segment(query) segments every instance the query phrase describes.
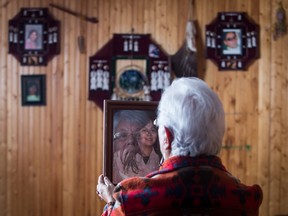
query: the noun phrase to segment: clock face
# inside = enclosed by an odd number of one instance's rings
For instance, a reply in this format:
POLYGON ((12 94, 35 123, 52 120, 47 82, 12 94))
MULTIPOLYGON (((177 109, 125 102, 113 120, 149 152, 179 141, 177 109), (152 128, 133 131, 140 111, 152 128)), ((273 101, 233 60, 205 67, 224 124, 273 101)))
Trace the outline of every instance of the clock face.
POLYGON ((120 75, 119 80, 119 85, 122 90, 128 94, 135 94, 139 93, 144 90, 143 89, 146 83, 146 78, 142 72, 137 69, 126 69, 128 70, 124 70, 122 74, 120 75))

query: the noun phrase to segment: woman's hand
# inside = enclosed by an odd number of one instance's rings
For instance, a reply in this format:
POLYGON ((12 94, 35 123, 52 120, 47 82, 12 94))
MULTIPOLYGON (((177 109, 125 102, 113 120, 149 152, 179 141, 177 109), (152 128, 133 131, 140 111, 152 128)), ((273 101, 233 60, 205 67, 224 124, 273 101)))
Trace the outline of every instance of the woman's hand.
POLYGON ((98 179, 98 185, 97 183, 96 191, 99 197, 105 201, 107 203, 116 201, 115 200, 113 197, 113 191, 115 187, 111 181, 107 177, 102 174, 101 174, 98 179))

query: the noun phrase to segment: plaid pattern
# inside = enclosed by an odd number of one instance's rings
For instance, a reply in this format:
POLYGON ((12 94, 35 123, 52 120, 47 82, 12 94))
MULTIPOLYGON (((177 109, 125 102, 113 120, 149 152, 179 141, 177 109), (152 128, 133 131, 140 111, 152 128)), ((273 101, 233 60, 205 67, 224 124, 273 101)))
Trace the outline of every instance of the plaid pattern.
POLYGON ((117 185, 114 192, 114 196, 117 201, 115 205, 107 208, 103 213, 104 216, 113 215, 141 215, 145 216, 164 215, 180 215, 215 216, 219 215, 224 216, 241 216, 258 215, 258 210, 263 198, 262 190, 258 185, 248 186, 242 184, 225 169, 219 157, 213 156, 185 157, 177 157, 167 159, 159 170, 149 174, 145 177, 135 177, 124 180, 117 185))

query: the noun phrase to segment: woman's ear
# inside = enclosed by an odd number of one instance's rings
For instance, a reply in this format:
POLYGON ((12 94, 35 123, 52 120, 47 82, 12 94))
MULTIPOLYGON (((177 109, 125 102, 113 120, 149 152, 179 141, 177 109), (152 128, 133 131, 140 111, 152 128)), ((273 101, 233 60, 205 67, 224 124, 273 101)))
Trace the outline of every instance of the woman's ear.
POLYGON ((167 142, 168 146, 168 148, 171 149, 171 145, 174 138, 170 130, 171 129, 169 129, 166 127, 164 127, 167 140, 168 144, 167 142))

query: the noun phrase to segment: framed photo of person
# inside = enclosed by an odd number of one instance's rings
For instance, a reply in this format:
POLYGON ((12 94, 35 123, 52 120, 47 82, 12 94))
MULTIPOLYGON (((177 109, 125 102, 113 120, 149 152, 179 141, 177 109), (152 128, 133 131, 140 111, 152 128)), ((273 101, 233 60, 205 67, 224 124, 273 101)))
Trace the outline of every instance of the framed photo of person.
POLYGON ((219 70, 246 70, 250 64, 252 64, 255 59, 259 58, 259 26, 253 22, 252 18, 249 18, 247 14, 243 12, 221 12, 223 13, 218 13, 218 15, 210 24, 206 25, 206 57, 214 62, 218 66, 219 70))
POLYGON ((104 100, 104 122, 103 161, 104 161, 103 168, 104 175, 108 176, 115 185, 125 178, 139 176, 144 177, 149 173, 158 170, 160 161, 162 157, 159 144, 158 135, 158 130, 154 125, 154 121, 156 117, 156 113, 158 102, 136 101, 104 100))
POLYGON ((43 25, 39 24, 26 24, 25 27, 25 50, 42 50, 43 48, 43 25))
POLYGON ((242 55, 242 33, 241 29, 234 29, 226 28, 228 29, 223 29, 222 34, 222 54, 225 55, 242 55))
POLYGON ((9 20, 8 38, 9 48, 9 53, 15 56, 22 66, 43 66, 47 65, 48 61, 52 59, 56 55, 60 53, 60 23, 51 16, 48 11, 48 8, 22 8, 21 10, 13 19, 9 20))
POLYGON ((46 103, 46 79, 46 75, 22 75, 21 78, 22 101, 22 106, 26 106, 45 105, 46 103))

